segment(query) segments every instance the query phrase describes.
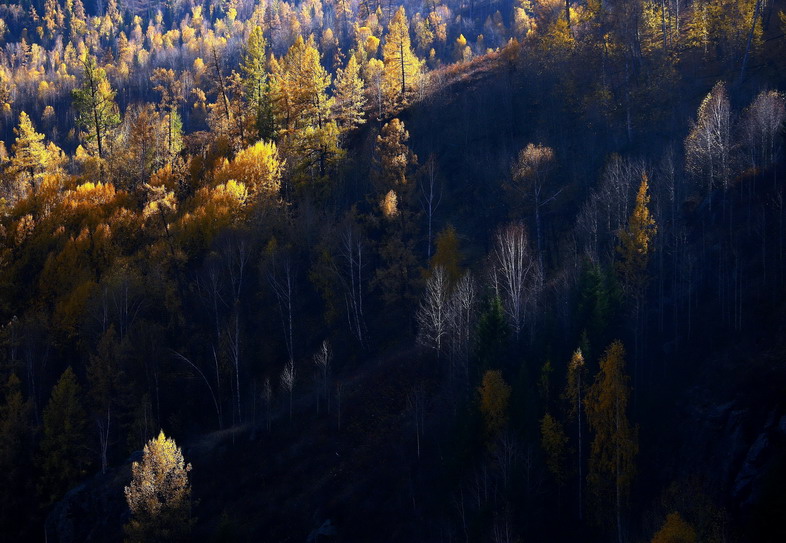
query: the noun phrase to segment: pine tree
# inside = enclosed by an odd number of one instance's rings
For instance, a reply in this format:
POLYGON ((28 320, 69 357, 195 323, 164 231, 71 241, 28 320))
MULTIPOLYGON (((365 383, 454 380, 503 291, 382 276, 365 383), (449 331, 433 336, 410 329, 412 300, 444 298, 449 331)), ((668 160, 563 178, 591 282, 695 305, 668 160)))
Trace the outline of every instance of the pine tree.
POLYGON ((43 435, 41 446, 42 493, 46 503, 50 503, 60 497, 74 483, 84 475, 87 465, 86 448, 86 415, 81 398, 81 388, 72 369, 68 366, 51 392, 51 397, 43 413, 43 435))
POLYGON ((191 515, 191 488, 187 473, 192 469, 191 464, 186 464, 183 458, 182 452, 173 439, 167 438, 161 430, 157 438, 151 440, 144 446, 142 462, 134 462, 132 466, 132 480, 129 486, 125 487, 125 495, 132 517, 125 527, 128 542, 164 541, 182 541, 187 539, 194 520, 191 515))
POLYGON ((622 514, 623 502, 627 497, 635 472, 635 458, 638 452, 638 444, 637 429, 632 428, 628 419, 627 410, 631 392, 629 382, 630 378, 624 373, 625 359, 624 347, 620 341, 616 341, 609 346, 600 364, 600 370, 585 399, 585 405, 588 423, 595 436, 591 444, 589 484, 598 501, 599 512, 607 510, 610 500, 613 504, 618 542, 622 543, 622 514))
POLYGON ((417 78, 423 66, 423 62, 413 52, 411 46, 408 20, 403 6, 401 6, 390 21, 383 49, 384 69, 382 90, 388 103, 388 107, 392 112, 407 104, 413 95, 417 85, 417 78))

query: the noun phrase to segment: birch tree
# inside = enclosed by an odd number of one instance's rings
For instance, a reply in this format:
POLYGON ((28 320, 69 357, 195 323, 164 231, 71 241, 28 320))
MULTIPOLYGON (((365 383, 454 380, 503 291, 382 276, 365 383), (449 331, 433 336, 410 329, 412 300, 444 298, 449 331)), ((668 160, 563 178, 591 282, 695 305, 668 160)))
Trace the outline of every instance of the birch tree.
MULTIPOLYGON (((319 374, 322 387, 322 394, 325 400, 328 413, 330 412, 329 389, 329 384, 330 366, 332 358, 332 352, 329 344, 327 340, 324 340, 321 345, 320 348, 314 356, 314 362, 319 374)), ((317 402, 319 405, 319 398, 317 398, 317 402)))
POLYGON ((731 176, 731 110, 725 83, 721 82, 716 83, 711 91, 703 100, 698 110, 696 119, 685 142, 686 170, 707 193, 718 185, 725 190, 728 186, 731 176))
POLYGON ((537 263, 532 251, 525 227, 522 223, 512 223, 498 230, 496 235, 494 253, 496 270, 501 277, 500 283, 503 305, 517 340, 519 339, 525 316, 525 307, 528 295, 532 292, 532 282, 536 275, 537 263))
POLYGON ((294 360, 290 359, 287 363, 282 371, 280 378, 281 387, 288 393, 289 403, 289 420, 292 421, 293 403, 293 392, 296 379, 296 370, 294 364, 294 360))
POLYGON ((436 351, 437 356, 441 356, 443 343, 448 332, 449 314, 449 289, 446 274, 443 267, 437 266, 432 272, 426 283, 425 293, 416 314, 416 320, 419 326, 418 339, 419 343, 436 351))
POLYGON ((763 91, 757 96, 743 114, 742 123, 742 135, 750 165, 755 171, 760 172, 774 166, 780 157, 782 148, 782 132, 786 116, 786 96, 782 93, 775 91, 763 91))

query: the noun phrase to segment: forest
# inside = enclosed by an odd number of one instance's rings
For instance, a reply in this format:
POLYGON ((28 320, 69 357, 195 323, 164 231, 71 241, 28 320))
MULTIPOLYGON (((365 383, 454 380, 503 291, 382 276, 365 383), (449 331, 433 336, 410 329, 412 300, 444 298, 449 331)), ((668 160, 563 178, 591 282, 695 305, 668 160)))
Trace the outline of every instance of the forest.
POLYGON ((786 0, 0 0, 0 540, 49 542, 168 541, 764 543, 786 541, 786 209, 786 0))

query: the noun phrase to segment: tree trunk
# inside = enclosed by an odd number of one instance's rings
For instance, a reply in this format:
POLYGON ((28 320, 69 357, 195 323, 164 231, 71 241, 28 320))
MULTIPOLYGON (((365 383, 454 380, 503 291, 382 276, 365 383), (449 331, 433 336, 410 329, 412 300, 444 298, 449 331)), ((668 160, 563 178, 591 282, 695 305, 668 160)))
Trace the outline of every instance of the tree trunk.
POLYGON ((747 40, 746 47, 742 62, 739 78, 740 82, 742 81, 746 68, 752 43, 752 41, 755 31, 756 21, 759 15, 761 4, 761 0, 757 0, 757 1, 754 7, 754 11, 750 28, 747 40))
POLYGON ((403 38, 400 47, 400 52, 401 74, 401 82, 402 86, 401 95, 401 102, 403 106, 405 99, 406 94, 405 77, 405 68, 404 55, 403 38))
POLYGON ((583 485, 583 476, 582 435, 581 412, 581 373, 577 371, 577 411, 578 433, 578 498, 579 520, 583 521, 583 516, 582 489, 583 485))

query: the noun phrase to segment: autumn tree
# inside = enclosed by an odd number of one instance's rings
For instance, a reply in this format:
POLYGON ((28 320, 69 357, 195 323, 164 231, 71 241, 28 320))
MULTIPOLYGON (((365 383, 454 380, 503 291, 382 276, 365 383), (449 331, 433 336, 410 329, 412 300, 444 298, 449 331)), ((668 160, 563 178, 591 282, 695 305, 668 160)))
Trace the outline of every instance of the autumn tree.
POLYGON ((272 94, 276 123, 279 128, 279 133, 296 163, 292 164, 303 181, 307 180, 323 182, 329 169, 343 156, 338 144, 339 129, 331 115, 333 99, 326 94, 332 78, 321 64, 319 52, 313 40, 304 41, 299 35, 284 57, 273 65, 272 84, 272 94))
POLYGON ((448 279, 445 269, 441 266, 437 266, 431 270, 431 276, 427 279, 425 292, 416 316, 419 327, 418 339, 419 343, 436 351, 437 356, 441 356, 443 343, 448 332, 450 309, 449 304, 450 300, 448 279))
POLYGON ((194 520, 191 515, 191 488, 187 473, 192 469, 191 464, 186 464, 181 451, 173 439, 168 437, 161 431, 157 438, 151 439, 144 447, 142 461, 132 463, 132 479, 129 486, 125 487, 125 497, 131 513, 131 518, 128 524, 124 527, 127 541, 134 542, 161 541, 182 541, 187 539, 194 520))
MULTIPOLYGON (((534 212, 535 222, 536 246, 542 268, 542 235, 541 208, 555 199, 560 193, 561 189, 551 194, 545 194, 546 184, 554 165, 554 151, 549 147, 530 143, 520 151, 511 171, 513 180, 510 186, 520 204, 530 202, 534 212)), ((525 204, 524 209, 528 208, 525 204)))
POLYGON ((711 0, 691 5, 692 10, 686 24, 686 38, 688 44, 702 48, 707 55, 717 56, 721 60, 726 60, 735 64, 742 59, 740 63, 740 80, 744 76, 745 68, 750 54, 760 47, 762 40, 763 24, 761 20, 762 8, 760 0, 711 0))
POLYGON ((263 29, 259 26, 255 26, 250 33, 245 48, 241 67, 243 86, 245 98, 250 108, 255 135, 260 139, 271 140, 275 135, 275 127, 271 100, 270 83, 267 72, 267 58, 266 54, 267 43, 265 39, 263 29))
POLYGON ((717 186, 727 189, 731 178, 732 171, 731 164, 732 145, 731 130, 731 110, 725 84, 720 80, 702 101, 697 112, 697 117, 685 142, 686 170, 707 193, 717 186))
POLYGON ((411 167, 417 163, 417 157, 407 145, 410 136, 403 122, 399 118, 394 118, 383 126, 380 133, 377 137, 375 150, 377 158, 379 186, 380 190, 392 189, 400 191, 410 187, 409 172, 411 167))
POLYGON ((376 58, 370 58, 364 66, 363 74, 370 93, 375 103, 376 117, 379 120, 383 118, 384 111, 385 97, 383 90, 384 86, 384 80, 385 66, 383 62, 376 58))
POLYGON ((29 185, 34 189, 41 185, 44 176, 48 173, 52 173, 65 162, 65 158, 59 148, 52 143, 47 146, 44 141, 46 136, 36 131, 29 116, 23 110, 19 117, 19 124, 14 130, 16 137, 15 142, 11 147, 13 154, 8 167, 8 173, 17 178, 13 192, 17 196, 21 196, 29 185))
POLYGON ((379 193, 379 207, 381 217, 376 220, 382 232, 378 250, 384 264, 377 269, 375 283, 381 288, 386 302, 391 303, 411 297, 412 282, 416 277, 417 260, 414 252, 417 230, 417 223, 413 206, 414 182, 408 175, 411 165, 416 163, 417 157, 410 149, 407 144, 409 137, 403 122, 398 119, 393 119, 382 128, 376 143, 377 168, 376 187, 379 193))
POLYGON ((156 84, 153 89, 161 94, 161 108, 165 117, 167 140, 167 152, 170 162, 183 148, 182 136, 182 121, 179 110, 183 97, 183 84, 173 69, 155 68, 150 81, 156 84))
POLYGON ((567 381, 563 397, 567 404, 568 420, 575 420, 577 429, 578 503, 579 520, 583 518, 583 500, 582 496, 584 459, 583 454, 583 436, 582 432, 584 396, 586 392, 586 379, 587 369, 581 349, 577 349, 572 356, 568 368, 567 381))
POLYGON ((744 113, 742 119, 742 135, 750 164, 754 171, 761 171, 770 168, 776 164, 781 155, 783 126, 786 121, 786 96, 782 93, 775 91, 764 91, 759 93, 744 113))
POLYGON ((463 275, 463 271, 461 267, 461 261, 462 257, 459 247, 458 235, 455 228, 451 225, 448 225, 438 233, 436 237, 436 250, 430 260, 430 265, 432 269, 438 266, 444 268, 448 285, 452 287, 456 284, 463 275))
POLYGON ((365 107, 366 103, 364 82, 360 76, 360 66, 354 54, 350 54, 347 63, 344 68, 338 69, 336 74, 334 98, 334 116, 341 132, 345 133, 353 130, 364 123, 365 107))
POLYGON ((650 200, 648 176, 644 174, 636 196, 634 209, 628 220, 627 226, 618 233, 619 243, 617 250, 619 257, 617 268, 625 288, 636 298, 641 296, 647 280, 647 267, 652 249, 651 245, 653 238, 657 232, 657 226, 649 208, 650 200))
POLYGON ((551 473, 558 487, 562 487, 565 483, 567 479, 567 469, 566 462, 568 438, 561 423, 547 412, 541 420, 541 445, 546 457, 546 466, 551 473))
POLYGON ((278 149, 275 143, 261 140, 238 152, 232 160, 221 159, 215 171, 215 182, 223 184, 231 180, 242 182, 247 188, 252 199, 259 200, 274 200, 280 191, 283 162, 279 159, 278 149))
POLYGON ((81 87, 74 89, 73 94, 74 107, 77 111, 77 124, 84 130, 83 140, 94 145, 99 159, 104 159, 110 131, 120 123, 119 111, 115 99, 115 93, 110 84, 104 69, 97 66, 95 58, 89 54, 83 61, 83 78, 81 87))
POLYGON ((499 229, 495 237, 494 255, 496 267, 496 271, 500 277, 501 298, 511 326, 518 340, 525 320, 527 303, 532 303, 531 297, 534 293, 533 282, 539 272, 537 262, 534 257, 524 225, 520 223, 513 223, 499 229))
MULTIPOLYGON (((648 178, 644 173, 636 198, 635 205, 628 222, 627 226, 618 233, 619 243, 617 250, 619 257, 616 266, 624 289, 633 301, 633 324, 635 335, 635 353, 638 354, 641 323, 641 309, 648 279, 647 270, 650 254, 652 250, 652 241, 658 229, 649 208, 650 199, 648 178)), ((638 372, 634 372, 635 379, 638 372)))
POLYGON ((630 425, 627 411, 631 393, 628 376, 625 372, 625 352, 621 341, 616 341, 609 346, 600 362, 600 370, 588 392, 584 402, 589 426, 594 435, 591 445, 588 481, 594 495, 597 499, 598 511, 603 512, 609 505, 614 512, 618 543, 623 542, 622 510, 630 489, 635 472, 635 458, 638 452, 638 430, 630 425))
POLYGON ((41 451, 42 489, 44 499, 48 504, 59 498, 67 489, 84 475, 88 463, 87 458, 86 414, 82 403, 81 388, 72 369, 68 367, 63 373, 52 391, 50 399, 43 413, 43 435, 40 447, 41 451))
POLYGON ((500 370, 489 370, 484 373, 480 387, 478 389, 480 404, 480 410, 485 422, 485 428, 487 437, 492 440, 498 435, 507 424, 508 418, 508 405, 511 393, 511 389, 504 379, 500 370))
POLYGON ((423 62, 417 58, 412 50, 410 41, 409 26, 404 7, 400 6, 390 21, 387 31, 383 48, 384 70, 382 90, 385 96, 390 110, 395 111, 408 103, 415 91, 418 77, 422 69, 423 62))
POLYGON ((695 543, 698 541, 696 532, 692 526, 684 520, 678 512, 673 512, 668 514, 664 523, 658 531, 652 538, 651 543, 695 543))
POLYGON ((109 176, 115 186, 130 189, 136 188, 142 181, 150 178, 151 174, 167 164, 172 164, 175 154, 179 152, 182 146, 180 126, 171 126, 172 111, 157 111, 153 104, 136 104, 127 108, 122 122, 114 132, 114 150, 108 160, 108 168, 109 176))

